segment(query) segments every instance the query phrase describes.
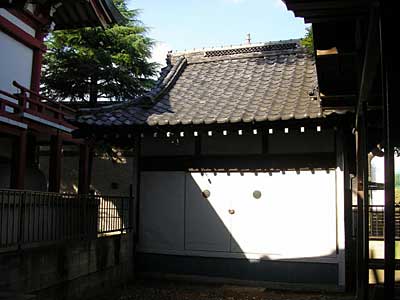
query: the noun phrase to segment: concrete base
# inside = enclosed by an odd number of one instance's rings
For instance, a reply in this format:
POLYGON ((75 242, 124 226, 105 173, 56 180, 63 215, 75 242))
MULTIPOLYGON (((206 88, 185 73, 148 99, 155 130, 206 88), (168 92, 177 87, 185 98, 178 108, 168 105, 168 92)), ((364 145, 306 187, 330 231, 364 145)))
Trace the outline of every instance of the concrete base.
POLYGON ((150 274, 162 277, 167 274, 171 274, 181 276, 194 276, 202 279, 207 278, 214 280, 230 281, 235 284, 242 281, 246 286, 253 282, 261 285, 269 284, 282 287, 285 285, 292 288, 297 286, 301 288, 305 287, 309 290, 324 290, 337 291, 342 289, 338 284, 338 268, 336 264, 303 262, 281 261, 262 261, 252 262, 245 259, 217 258, 168 255, 141 253, 137 253, 135 258, 136 262, 136 271, 141 274, 150 274))
POLYGON ((89 296, 94 292, 122 284, 133 277, 133 239, 132 234, 124 234, 104 237, 89 241, 73 241, 36 248, 24 249, 0 254, 0 290, 14 295, 32 294, 37 295, 37 300, 47 300, 54 299, 61 300, 89 296))

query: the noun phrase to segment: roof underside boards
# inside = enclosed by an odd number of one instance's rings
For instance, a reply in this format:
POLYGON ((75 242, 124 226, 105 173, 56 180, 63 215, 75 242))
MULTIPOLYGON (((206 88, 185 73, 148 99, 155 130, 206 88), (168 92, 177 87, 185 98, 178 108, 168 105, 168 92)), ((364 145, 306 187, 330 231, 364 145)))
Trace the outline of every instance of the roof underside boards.
POLYGON ((124 18, 116 8, 111 0, 77 0, 73 1, 62 1, 62 5, 57 8, 54 14, 53 18, 56 24, 55 28, 56 30, 63 29, 68 29, 86 27, 102 26, 105 27, 111 24, 120 23, 124 22, 124 18))
MULTIPOLYGON (((101 26, 106 27, 111 24, 120 24, 126 21, 124 18, 115 6, 112 0, 38 0, 31 2, 38 7, 36 7, 40 14, 45 12, 45 15, 50 14, 50 18, 55 24, 55 30, 70 29, 86 27, 92 27, 101 26)), ((10 0, 4 3, 0 3, 0 7, 13 8, 20 10, 23 10, 24 6, 30 3, 28 0, 10 0)))
POLYGON ((301 48, 296 41, 288 41, 257 46, 253 45, 235 48, 175 54, 170 57, 171 64, 164 69, 156 87, 151 91, 143 96, 127 102, 97 109, 80 111, 82 115, 78 117, 78 122, 99 126, 162 125, 213 124, 247 122, 258 122, 297 119, 320 118, 324 116, 321 111, 320 102, 313 94, 317 87, 316 73, 314 59, 301 48))
MULTIPOLYGON (((284 0, 288 9, 293 11, 296 16, 303 17, 306 23, 312 22, 313 33, 314 37, 314 44, 316 51, 316 64, 318 75, 319 90, 323 109, 342 109, 355 110, 359 93, 359 88, 361 69, 363 62, 363 49, 367 40, 370 9, 374 4, 374 0, 309 0, 305 1, 295 0, 284 0), (321 55, 322 50, 334 50, 330 55, 321 55)), ((379 94, 379 84, 374 82, 372 95, 379 94)))

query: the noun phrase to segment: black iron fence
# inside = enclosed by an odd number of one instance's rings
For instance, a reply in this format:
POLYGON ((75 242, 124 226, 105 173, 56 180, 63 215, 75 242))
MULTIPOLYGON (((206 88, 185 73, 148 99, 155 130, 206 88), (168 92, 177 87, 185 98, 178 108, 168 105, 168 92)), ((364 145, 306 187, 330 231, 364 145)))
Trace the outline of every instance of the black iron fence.
MULTIPOLYGON (((382 240, 384 236, 384 205, 369 205, 369 218, 368 222, 369 228, 369 233, 370 239, 382 240)), ((396 240, 400 240, 400 205, 396 203, 395 210, 395 236, 396 240)), ((353 206, 353 236, 357 236, 357 206, 353 206)))
POLYGON ((81 239, 92 239, 102 235, 116 233, 123 233, 131 229, 131 218, 132 198, 128 197, 93 195, 64 194, 29 191, 11 190, 0 190, 0 248, 5 248, 47 242, 81 239))

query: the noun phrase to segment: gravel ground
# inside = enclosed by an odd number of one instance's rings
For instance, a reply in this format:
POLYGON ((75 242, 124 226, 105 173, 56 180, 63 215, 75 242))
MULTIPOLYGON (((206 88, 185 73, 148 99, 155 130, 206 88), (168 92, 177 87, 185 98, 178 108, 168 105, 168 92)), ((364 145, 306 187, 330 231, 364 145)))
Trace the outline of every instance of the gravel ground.
POLYGON ((115 289, 111 292, 89 300, 182 300, 335 300, 352 300, 355 296, 341 294, 325 293, 317 293, 276 290, 254 287, 247 287, 227 285, 197 284, 198 283, 181 282, 145 280, 140 280, 120 289, 115 289))

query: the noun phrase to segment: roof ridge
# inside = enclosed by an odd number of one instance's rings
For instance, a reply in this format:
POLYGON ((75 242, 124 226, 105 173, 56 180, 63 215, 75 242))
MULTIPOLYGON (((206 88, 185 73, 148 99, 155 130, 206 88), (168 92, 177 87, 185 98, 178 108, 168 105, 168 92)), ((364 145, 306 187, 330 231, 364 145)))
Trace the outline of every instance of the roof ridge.
POLYGON ((146 106, 154 104, 158 98, 170 89, 170 88, 176 80, 181 71, 185 66, 187 61, 185 57, 180 57, 178 61, 173 65, 168 65, 160 71, 161 75, 157 81, 155 87, 145 93, 130 100, 121 103, 117 103, 99 107, 91 108, 82 108, 78 111, 84 113, 91 112, 100 112, 111 109, 127 106, 133 104, 135 105, 146 106))
POLYGON ((220 48, 214 47, 205 47, 201 49, 197 49, 180 51, 171 51, 167 54, 174 57, 178 57, 190 54, 206 53, 223 51, 228 50, 244 49, 244 50, 249 48, 253 49, 257 49, 265 47, 265 48, 270 47, 288 45, 292 46, 294 49, 294 45, 297 45, 297 48, 300 47, 300 39, 287 39, 289 40, 284 40, 264 42, 259 43, 247 44, 232 45, 226 46, 221 46, 220 48))

